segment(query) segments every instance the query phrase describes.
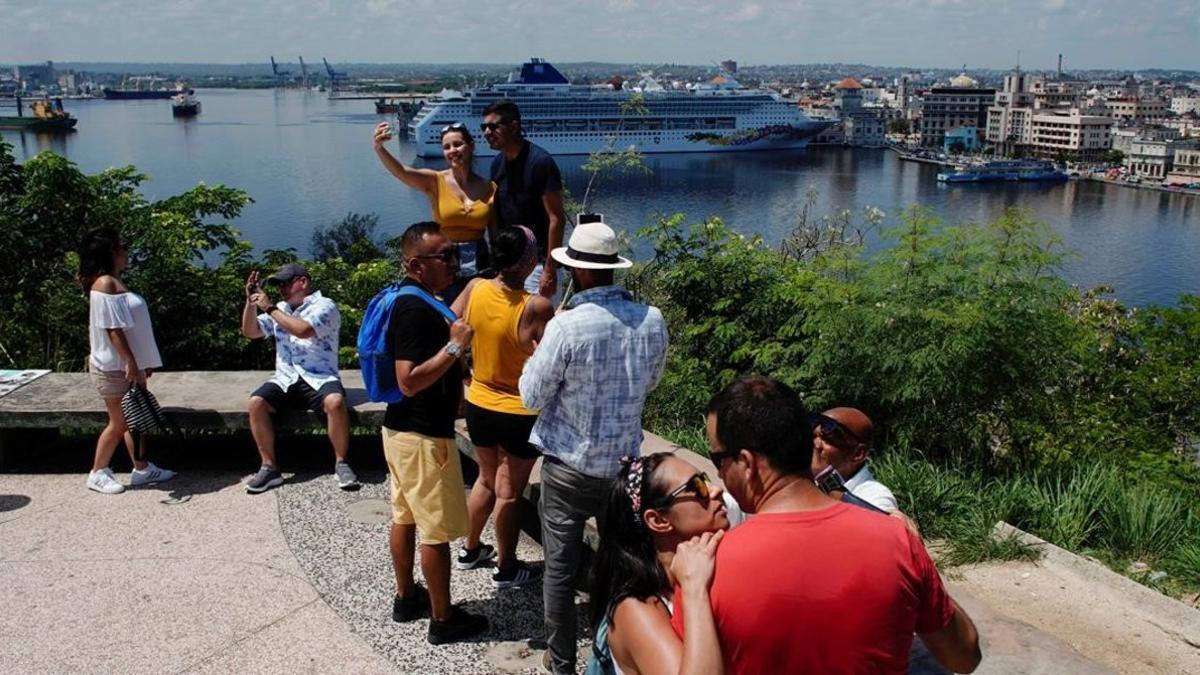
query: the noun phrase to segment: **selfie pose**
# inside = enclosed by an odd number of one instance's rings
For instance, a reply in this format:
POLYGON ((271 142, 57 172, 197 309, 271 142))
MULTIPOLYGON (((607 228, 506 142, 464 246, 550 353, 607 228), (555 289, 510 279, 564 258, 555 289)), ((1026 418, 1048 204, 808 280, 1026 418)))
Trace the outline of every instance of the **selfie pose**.
POLYGON ((473 137, 464 124, 456 123, 443 127, 440 131, 443 153, 448 168, 440 171, 416 168, 403 164, 389 152, 385 144, 393 135, 390 123, 376 125, 374 132, 374 147, 377 156, 387 170, 404 184, 425 194, 430 200, 433 220, 458 251, 459 263, 458 279, 441 293, 447 302, 452 302, 469 280, 491 264, 487 240, 495 241, 496 225, 493 203, 496 193, 496 184, 475 173, 472 165, 475 146, 473 137))

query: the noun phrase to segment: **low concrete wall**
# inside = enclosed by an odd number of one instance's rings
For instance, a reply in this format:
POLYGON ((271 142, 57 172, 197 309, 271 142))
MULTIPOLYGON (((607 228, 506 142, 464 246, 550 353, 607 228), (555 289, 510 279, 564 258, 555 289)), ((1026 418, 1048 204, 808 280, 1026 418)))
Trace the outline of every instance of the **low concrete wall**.
MULTIPOLYGON (((252 392, 273 374, 269 371, 188 371, 155 373, 148 381, 149 388, 164 409, 180 427, 219 429, 248 429, 247 400, 252 392)), ((88 373, 50 373, 0 398, 0 429, 29 428, 48 429, 65 427, 100 430, 107 422, 107 414, 88 373)), ((360 372, 346 369, 341 374, 352 416, 358 424, 380 426, 386 406, 367 399, 360 372)), ((320 417, 314 413, 301 412, 284 416, 277 424, 286 427, 321 426, 320 417)))

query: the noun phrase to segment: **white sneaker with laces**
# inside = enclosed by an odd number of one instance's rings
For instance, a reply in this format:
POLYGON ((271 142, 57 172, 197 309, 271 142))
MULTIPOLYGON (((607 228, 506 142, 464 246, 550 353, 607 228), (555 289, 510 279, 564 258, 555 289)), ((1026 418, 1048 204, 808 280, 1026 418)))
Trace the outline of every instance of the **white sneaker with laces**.
POLYGON ((105 494, 119 494, 125 491, 125 487, 116 480, 110 468, 103 469, 90 472, 87 479, 86 484, 89 489, 105 494))
POLYGON ((146 468, 142 470, 134 469, 131 474, 130 487, 138 487, 150 485, 170 480, 176 476, 176 472, 156 466, 153 462, 148 462, 146 468))

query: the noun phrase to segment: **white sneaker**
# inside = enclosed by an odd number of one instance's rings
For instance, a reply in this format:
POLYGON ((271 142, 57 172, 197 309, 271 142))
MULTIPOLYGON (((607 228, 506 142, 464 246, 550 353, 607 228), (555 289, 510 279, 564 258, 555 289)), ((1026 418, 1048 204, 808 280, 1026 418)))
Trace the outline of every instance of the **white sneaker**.
POLYGON ((89 489, 105 494, 121 494, 126 488, 116 480, 110 468, 105 468, 100 470, 90 472, 88 476, 86 484, 89 489))
POLYGON ((161 468, 149 461, 144 471, 135 469, 131 472, 130 487, 138 487, 150 485, 170 480, 176 476, 176 472, 166 469, 161 468))

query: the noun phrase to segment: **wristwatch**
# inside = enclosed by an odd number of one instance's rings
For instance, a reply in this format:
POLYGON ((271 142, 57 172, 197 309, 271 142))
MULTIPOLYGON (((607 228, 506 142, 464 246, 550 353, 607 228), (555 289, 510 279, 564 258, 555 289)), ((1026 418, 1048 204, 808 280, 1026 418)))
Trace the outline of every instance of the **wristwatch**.
POLYGON ((832 491, 840 490, 844 490, 844 480, 840 474, 832 466, 828 466, 820 472, 814 477, 814 481, 821 491, 827 494, 832 491))
POLYGON ((276 305, 272 305, 264 311, 268 315, 269 315, 274 311, 278 310, 279 311, 283 311, 276 305))
POLYGON ((463 349, 460 345, 450 340, 444 347, 444 351, 452 357, 457 359, 461 356, 463 349))

